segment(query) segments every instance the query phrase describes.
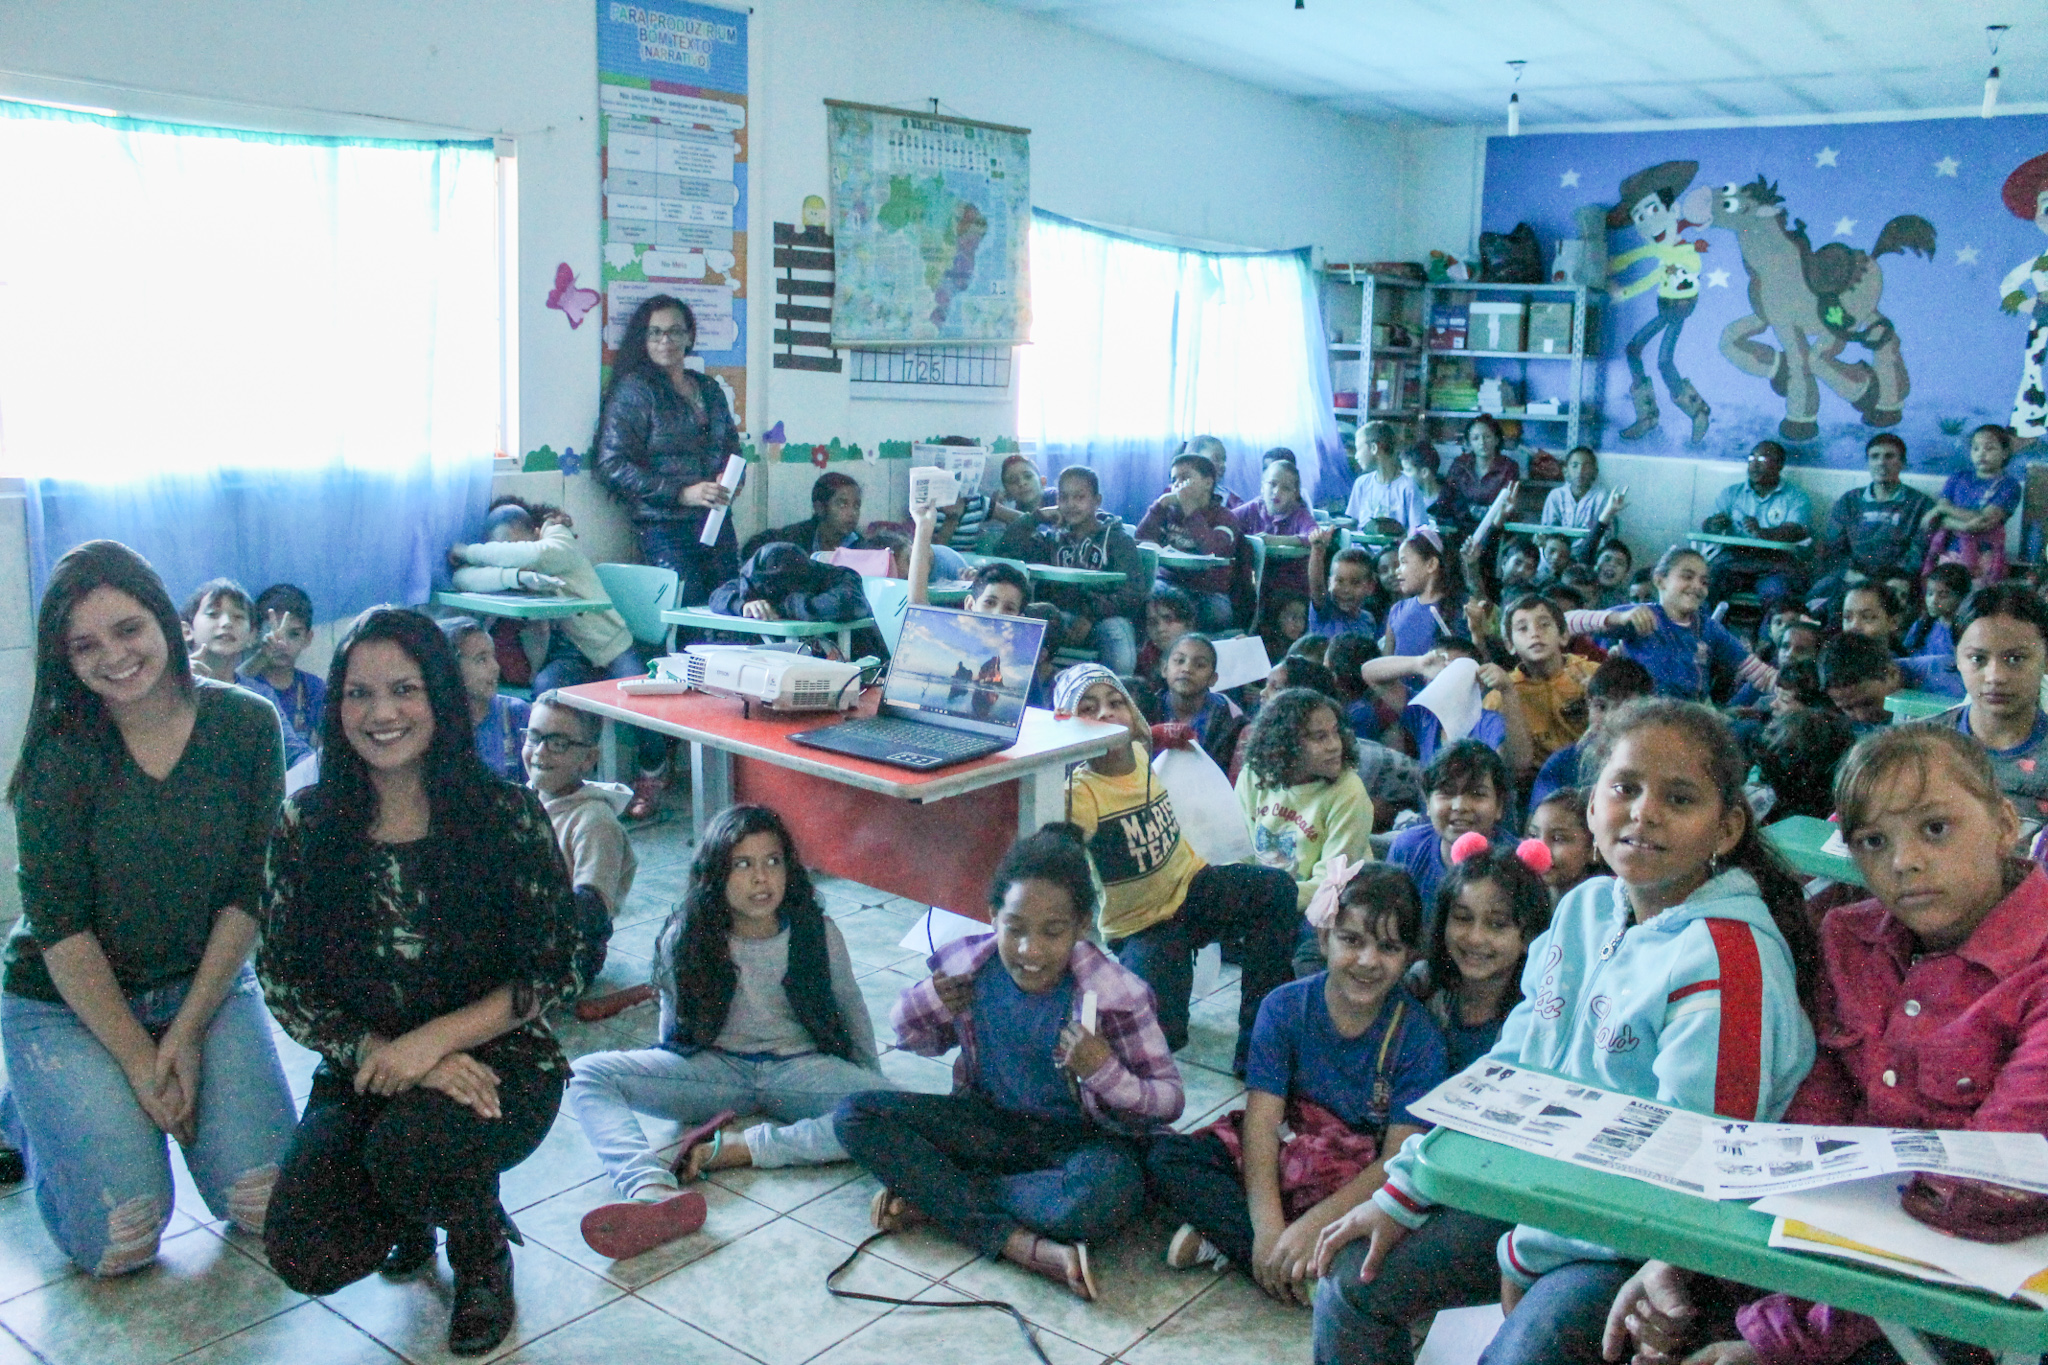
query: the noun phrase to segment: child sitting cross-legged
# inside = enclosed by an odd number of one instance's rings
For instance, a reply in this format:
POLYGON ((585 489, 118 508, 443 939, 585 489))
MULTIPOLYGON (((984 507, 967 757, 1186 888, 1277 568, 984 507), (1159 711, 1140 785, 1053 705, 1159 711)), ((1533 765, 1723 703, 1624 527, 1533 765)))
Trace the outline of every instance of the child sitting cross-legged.
POLYGON ((1408 986, 1442 1028, 1446 1040, 1449 1074, 1463 1070, 1492 1048, 1510 1011, 1522 998, 1519 984, 1529 945, 1549 926, 1553 901, 1539 875, 1550 866, 1540 839, 1528 838, 1512 850, 1468 844, 1439 888, 1425 959, 1409 972, 1408 986))
POLYGON ((596 979, 604 964, 613 921, 638 871, 636 856, 618 814, 631 799, 633 790, 621 784, 588 781, 597 761, 600 720, 593 714, 567 706, 552 689, 534 699, 522 739, 522 757, 532 786, 540 795, 571 875, 581 944, 578 955, 579 978, 587 983, 596 979))
POLYGON ((1095 892, 1079 829, 1051 824, 1014 845, 996 872, 989 897, 993 932, 949 942, 929 959, 932 977, 905 990, 891 1013, 899 1048, 930 1057, 958 1047, 951 1095, 880 1092, 852 1095, 839 1106, 834 1123, 847 1152, 882 1183, 870 1210, 878 1231, 897 1231, 928 1221, 968 1246, 1044 1275, 1087 1301, 1096 1298, 1087 1242, 1109 1235, 1138 1213, 1144 1201, 1139 1139, 1181 1115, 1185 1094, 1145 982, 1083 937, 1095 912, 1095 892))
POLYGON ((1501 848, 1513 849, 1513 834, 1500 826, 1510 800, 1509 776, 1500 755, 1483 743, 1468 739, 1445 747, 1425 766, 1423 778, 1428 824, 1414 824, 1396 834, 1388 851, 1387 862, 1404 868, 1412 877, 1425 907, 1434 900, 1438 885, 1452 863, 1452 847, 1462 836, 1475 833, 1501 848))
POLYGON ((1189 725, 1203 749, 1221 765, 1227 765, 1244 721, 1243 709, 1228 697, 1211 689, 1218 673, 1216 647, 1207 636, 1191 632, 1175 641, 1163 664, 1166 690, 1161 720, 1189 725))
POLYGON ((716 816, 697 847, 686 891, 657 938, 654 983, 660 999, 659 1047, 642 1050, 592 1053, 577 1059, 566 1100, 624 1201, 586 1213, 582 1233, 593 1250, 616 1259, 628 1258, 701 1227, 707 1207, 701 1195, 681 1192, 679 1181, 715 1168, 829 1163, 846 1159, 829 1116, 845 1096, 885 1087, 867 1013, 841 933, 823 911, 782 818, 765 806, 735 805, 716 816), (656 1153, 635 1112, 716 1128, 736 1112, 763 1112, 771 1121, 686 1144, 676 1169, 656 1153))
POLYGON ((1245 1269, 1268 1295, 1283 1303, 1306 1305, 1312 1296, 1316 1242, 1326 1226, 1370 1198, 1382 1182, 1384 1158, 1426 1127, 1407 1109, 1447 1076, 1445 1041, 1437 1024, 1401 983, 1421 944, 1421 907, 1409 878, 1395 868, 1355 866, 1333 858, 1307 914, 1329 968, 1276 989, 1260 1008, 1252 1045, 1245 1106, 1196 1134, 1159 1137, 1146 1156, 1147 1181, 1155 1197, 1183 1224, 1167 1248, 1166 1261, 1177 1270, 1225 1259, 1245 1269))
MULTIPOLYGON (((2048 1132, 2048 1088, 2041 1085, 2039 1059, 2048 1049, 2048 939, 2048 873, 2011 854, 2020 826, 2013 804, 2000 790, 1984 749, 1952 726, 1920 722, 1866 734, 1841 763, 1832 792, 1844 837, 1873 899, 1830 911, 1821 928, 1822 977, 1811 1009, 1822 1051, 1783 1115, 1788 1123, 1989 1132, 2048 1132)), ((1726 1297, 1695 1285, 1689 1273, 1654 1260, 1622 1289, 1609 1316, 1608 1355, 1616 1359, 1627 1350, 1625 1324, 1635 1327, 1637 1349, 1659 1357, 1770 1364, 1894 1360, 1872 1319, 1776 1293, 1747 1304, 1728 1319, 1688 1300, 1726 1297), (1687 1358, 1703 1334, 1723 1340, 1687 1358)), ((1904 1212, 1949 1236, 2000 1243, 2048 1229, 2048 1197, 1962 1178, 1922 1174, 1902 1187, 1904 1212)), ((1930 1358, 1965 1359, 1956 1343, 1939 1342, 1930 1358)))

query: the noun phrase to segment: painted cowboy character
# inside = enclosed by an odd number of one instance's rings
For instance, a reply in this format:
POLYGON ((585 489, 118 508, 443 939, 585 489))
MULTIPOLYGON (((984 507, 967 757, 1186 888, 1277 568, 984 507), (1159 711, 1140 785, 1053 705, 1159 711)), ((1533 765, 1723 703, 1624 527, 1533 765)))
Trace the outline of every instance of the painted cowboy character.
POLYGON ((1652 339, 1663 333, 1656 361, 1673 404, 1692 419, 1691 444, 1703 444, 1710 422, 1710 406, 1675 367, 1674 352, 1685 321, 1696 306, 1699 287, 1699 255, 1709 248, 1704 240, 1683 238, 1683 228, 1706 219, 1708 208, 1690 215, 1679 202, 1698 169, 1695 161, 1667 161, 1638 172, 1621 181, 1618 203, 1608 212, 1606 223, 1609 230, 1633 225, 1645 244, 1611 258, 1607 274, 1618 279, 1639 262, 1649 262, 1653 268, 1626 284, 1610 284, 1609 293, 1619 303, 1656 285, 1657 313, 1628 340, 1625 351, 1632 378, 1630 396, 1637 419, 1620 433, 1629 440, 1646 436, 1658 426, 1660 413, 1655 392, 1642 358, 1652 339))

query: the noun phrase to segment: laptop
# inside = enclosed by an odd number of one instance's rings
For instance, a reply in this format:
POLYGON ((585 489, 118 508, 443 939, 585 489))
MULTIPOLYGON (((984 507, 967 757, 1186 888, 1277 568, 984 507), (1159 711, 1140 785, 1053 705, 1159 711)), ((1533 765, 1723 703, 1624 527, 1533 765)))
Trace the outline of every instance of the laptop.
POLYGON ((878 715, 788 735, 789 740, 810 747, 916 770, 931 770, 987 756, 1015 745, 1047 623, 1032 617, 979 615, 940 607, 912 605, 905 612, 878 715))

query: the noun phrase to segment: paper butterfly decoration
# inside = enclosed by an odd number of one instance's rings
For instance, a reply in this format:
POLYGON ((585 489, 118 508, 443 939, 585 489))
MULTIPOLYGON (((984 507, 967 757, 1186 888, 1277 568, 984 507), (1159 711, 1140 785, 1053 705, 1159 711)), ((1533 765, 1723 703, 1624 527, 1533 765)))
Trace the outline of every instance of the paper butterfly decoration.
POLYGON ((601 296, 597 291, 576 286, 575 271, 566 263, 559 263, 555 275, 555 284, 547 296, 546 307, 564 312, 572 329, 579 327, 581 322, 601 301, 601 296))

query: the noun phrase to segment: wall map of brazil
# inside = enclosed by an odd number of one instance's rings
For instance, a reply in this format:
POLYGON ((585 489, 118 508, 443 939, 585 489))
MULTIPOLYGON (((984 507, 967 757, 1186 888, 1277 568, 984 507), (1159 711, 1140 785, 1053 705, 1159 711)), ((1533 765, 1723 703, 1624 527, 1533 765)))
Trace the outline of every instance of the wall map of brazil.
POLYGON ((1029 339, 1028 248, 1030 220, 1028 130, 827 100, 836 281, 832 328, 834 346, 1016 344, 1029 339))

